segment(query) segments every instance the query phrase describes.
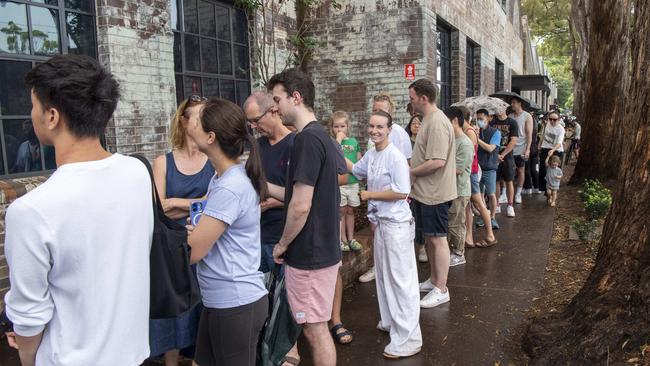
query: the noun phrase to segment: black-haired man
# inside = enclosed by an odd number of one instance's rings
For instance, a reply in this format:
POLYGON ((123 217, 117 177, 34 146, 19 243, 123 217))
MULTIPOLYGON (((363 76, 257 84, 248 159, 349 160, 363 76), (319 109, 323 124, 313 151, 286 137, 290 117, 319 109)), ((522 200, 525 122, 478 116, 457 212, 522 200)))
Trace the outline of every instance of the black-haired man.
POLYGON ((469 202, 471 194, 470 183, 470 176, 472 164, 474 156, 474 147, 472 142, 463 130, 464 120, 464 113, 459 107, 449 107, 444 112, 451 122, 453 128, 456 146, 455 163, 456 161, 456 184, 458 197, 453 200, 449 212, 449 234, 448 241, 451 249, 450 266, 455 266, 465 264, 466 260, 464 255, 466 234, 466 207, 469 202))
POLYGON ((268 87, 272 94, 277 108, 285 124, 295 126, 297 131, 290 161, 286 189, 269 184, 271 196, 286 203, 285 226, 281 238, 274 248, 273 255, 277 263, 285 263, 285 279, 288 300, 296 323, 304 325, 304 333, 310 346, 315 365, 336 366, 336 350, 327 325, 331 317, 338 272, 341 262, 339 214, 340 194, 338 184, 338 153, 331 137, 314 115, 315 88, 308 76, 298 69, 289 69, 272 77, 268 87))
POLYGON ((148 333, 149 305, 149 253, 153 231, 152 186, 146 168, 136 159, 106 152, 100 143, 100 138, 116 107, 119 95, 117 81, 96 61, 86 56, 66 55, 55 57, 37 66, 28 73, 26 81, 31 90, 32 110, 31 115, 35 132, 41 143, 55 147, 57 170, 45 183, 14 202, 7 211, 5 248, 10 271, 11 288, 5 298, 7 315, 13 321, 15 333, 9 333, 10 346, 18 347, 22 365, 138 365, 149 356, 148 333))

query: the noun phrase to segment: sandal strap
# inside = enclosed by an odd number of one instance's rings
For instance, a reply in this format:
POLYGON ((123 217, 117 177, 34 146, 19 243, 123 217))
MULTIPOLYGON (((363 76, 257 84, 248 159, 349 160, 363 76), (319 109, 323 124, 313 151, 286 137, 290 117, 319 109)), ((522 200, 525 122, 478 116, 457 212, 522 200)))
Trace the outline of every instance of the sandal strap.
POLYGON ((338 323, 336 324, 330 328, 330 332, 335 333, 340 329, 343 328, 343 324, 342 323, 338 323))
POLYGON ((345 331, 338 333, 337 331, 341 329, 345 329, 342 323, 337 323, 339 324, 335 324, 331 329, 330 327, 330 331, 332 335, 336 340, 340 342, 341 338, 352 335, 351 331, 347 329, 345 331))

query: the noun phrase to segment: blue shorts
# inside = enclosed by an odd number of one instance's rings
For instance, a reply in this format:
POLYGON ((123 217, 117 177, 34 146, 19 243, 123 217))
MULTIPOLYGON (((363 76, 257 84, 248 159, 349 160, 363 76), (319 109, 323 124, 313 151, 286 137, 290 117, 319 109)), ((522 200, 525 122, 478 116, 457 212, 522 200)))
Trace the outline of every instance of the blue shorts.
POLYGON ((481 191, 488 194, 496 194, 496 170, 483 170, 480 182, 481 191))
POLYGON ((418 228, 424 237, 428 236, 439 237, 447 237, 448 229, 448 212, 451 205, 452 201, 445 202, 435 205, 427 205, 415 200, 415 219, 416 231, 418 228))
POLYGON ((471 191, 472 195, 476 194, 480 194, 480 188, 479 175, 478 173, 474 173, 470 175, 471 191))

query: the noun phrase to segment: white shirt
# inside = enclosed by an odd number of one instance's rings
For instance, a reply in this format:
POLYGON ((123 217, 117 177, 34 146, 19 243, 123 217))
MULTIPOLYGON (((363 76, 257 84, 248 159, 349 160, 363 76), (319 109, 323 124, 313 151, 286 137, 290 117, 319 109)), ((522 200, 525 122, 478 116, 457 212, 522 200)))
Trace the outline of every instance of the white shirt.
MULTIPOLYGON (((389 139, 392 144, 408 159, 410 159, 412 155, 412 147, 411 140, 408 134, 404 128, 397 124, 392 124, 391 131, 389 134, 389 139)), ((374 148, 374 144, 370 138, 367 146, 369 150, 374 148)))
POLYGON ((11 288, 5 297, 7 315, 13 321, 15 332, 22 336, 34 336, 43 331, 43 337, 36 356, 36 365, 69 366, 106 365, 139 365, 149 356, 148 335, 149 307, 149 257, 153 228, 152 191, 150 176, 141 161, 115 154, 103 160, 66 164, 58 168, 46 182, 15 201, 7 210, 5 250, 10 271, 11 288))
MULTIPOLYGON (((410 181, 409 166, 407 161, 403 154, 390 142, 387 147, 379 152, 374 149, 368 150, 361 160, 354 164, 352 172, 355 176, 361 179, 367 179, 368 191, 375 192, 383 192, 389 190, 394 192, 408 195, 411 187, 410 181)), ((412 215, 407 201, 404 199, 396 201, 390 201, 370 200, 368 206, 368 217, 371 222, 375 223, 380 219, 387 220, 393 222, 407 222, 411 220, 412 215)))
POLYGON ((563 152, 563 146, 565 131, 564 127, 562 127, 559 122, 555 126, 551 126, 550 122, 545 125, 543 140, 542 143, 541 148, 546 149, 552 149, 554 145, 558 144, 561 146, 555 151, 563 152))

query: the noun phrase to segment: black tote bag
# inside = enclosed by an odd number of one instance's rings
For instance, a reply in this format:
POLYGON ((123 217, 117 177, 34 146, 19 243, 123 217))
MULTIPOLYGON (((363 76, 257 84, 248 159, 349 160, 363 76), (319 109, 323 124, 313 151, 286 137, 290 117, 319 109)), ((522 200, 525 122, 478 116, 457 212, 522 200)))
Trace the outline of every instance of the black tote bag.
POLYGON ((201 299, 197 279, 190 266, 190 248, 187 242, 187 229, 182 225, 167 217, 164 213, 156 187, 151 166, 147 159, 139 155, 132 155, 146 166, 152 182, 153 194, 154 229, 150 255, 150 319, 173 318, 193 308, 201 299))

